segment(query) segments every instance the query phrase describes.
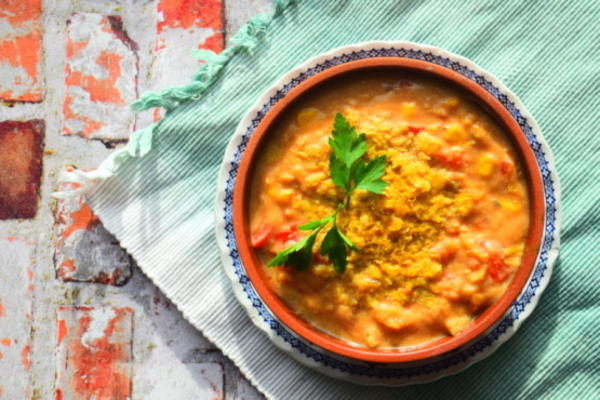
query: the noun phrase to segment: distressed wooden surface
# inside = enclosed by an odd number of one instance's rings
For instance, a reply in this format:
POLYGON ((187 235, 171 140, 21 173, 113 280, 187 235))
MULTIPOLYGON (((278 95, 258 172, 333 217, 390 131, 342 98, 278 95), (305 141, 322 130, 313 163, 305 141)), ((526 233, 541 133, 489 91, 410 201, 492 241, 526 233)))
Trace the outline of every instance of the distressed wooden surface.
POLYGON ((137 98, 138 55, 138 46, 128 35, 120 16, 78 12, 71 15, 67 21, 66 65, 65 70, 65 93, 63 107, 64 126, 62 131, 66 135, 78 135, 84 138, 104 140, 125 140, 134 129, 135 115, 126 107, 137 98))
MULTIPOLYGON (((223 5, 222 0, 156 0, 154 4, 155 37, 152 49, 153 60, 149 79, 141 84, 143 91, 152 91, 156 92, 168 88, 186 84, 196 72, 200 62, 190 56, 191 50, 199 48, 209 49, 216 52, 221 51, 224 45, 224 36, 223 5), (169 73, 169 71, 179 71, 176 73, 169 73)), ((159 119, 163 116, 163 110, 156 109, 140 113, 138 118, 137 127, 142 128, 159 119)))
POLYGON ((0 282, 0 367, 1 375, 4 379, 0 380, 1 393, 3 393, 3 398, 12 399, 26 398, 31 395, 31 388, 29 383, 31 379, 31 362, 29 357, 31 349, 32 317, 32 304, 34 271, 35 243, 23 237, 7 236, 0 235, 0 265, 3 273, 0 282))
POLYGON ((221 50, 230 33, 236 31, 254 13, 271 11, 270 0, 0 0, 0 400, 141 399, 257 400, 263 398, 228 359, 199 333, 146 277, 86 205, 84 198, 56 201, 49 196, 60 187, 56 180, 61 171, 72 168, 93 168, 116 147, 122 146, 132 131, 162 116, 151 111, 135 117, 126 106, 141 93, 188 82, 200 62, 187 56, 194 47, 221 50))
POLYGON ((39 102, 43 97, 43 83, 41 78, 42 46, 41 0, 3 0, 0 4, 0 77, 0 100, 9 101, 16 101, 39 102))
POLYGON ((128 308, 80 306, 74 307, 64 306, 57 309, 56 336, 56 374, 55 399, 126 400, 131 398, 132 387, 131 372, 132 368, 133 310, 128 308))
MULTIPOLYGON (((100 220, 86 203, 83 194, 70 198, 57 200, 54 208, 55 228, 56 239, 55 243, 54 264, 57 278, 65 281, 101 283, 120 286, 126 283, 131 275, 131 259, 125 250, 121 248, 115 237, 106 230, 100 220)), ((62 183, 56 189, 63 191, 76 188, 74 184, 62 183)), ((75 167, 66 167, 65 172, 71 172, 75 167)))

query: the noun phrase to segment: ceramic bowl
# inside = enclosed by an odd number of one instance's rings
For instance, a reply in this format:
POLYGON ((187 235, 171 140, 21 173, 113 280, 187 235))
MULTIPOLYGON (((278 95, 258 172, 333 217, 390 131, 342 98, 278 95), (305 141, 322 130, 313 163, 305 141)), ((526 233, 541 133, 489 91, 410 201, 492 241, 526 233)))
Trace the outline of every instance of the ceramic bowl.
MULTIPOLYGON (((263 95, 240 124, 226 154, 221 172, 217 197, 217 234, 223 253, 224 265, 229 276, 233 279, 238 297, 250 310, 256 324, 268 333, 270 337, 286 332, 292 338, 283 344, 279 338, 274 342, 289 350, 289 344, 297 354, 299 348, 305 347, 315 354, 309 363, 324 364, 330 375, 340 376, 339 372, 331 373, 332 363, 323 362, 325 357, 355 365, 375 365, 389 372, 399 368, 413 368, 434 363, 465 351, 486 338, 515 310, 539 269, 541 259, 545 262, 544 272, 538 279, 535 295, 539 296, 548 279, 558 246, 558 214, 556 208, 558 201, 558 188, 550 154, 535 123, 516 98, 491 75, 467 60, 435 48, 404 42, 372 42, 339 48, 310 60, 287 74, 263 95), (520 158, 529 190, 530 204, 530 225, 522 262, 508 288, 501 298, 478 317, 473 325, 456 336, 447 337, 409 348, 379 350, 353 346, 320 330, 298 317, 268 286, 264 269, 250 245, 249 238, 247 202, 254 162, 262 141, 268 140, 270 128, 280 115, 297 99, 311 89, 333 78, 347 73, 375 69, 391 69, 420 72, 456 85, 467 91, 494 115, 503 128, 520 158), (260 317, 257 321, 255 310, 260 317)), ((300 351, 305 357, 307 352, 300 351)))

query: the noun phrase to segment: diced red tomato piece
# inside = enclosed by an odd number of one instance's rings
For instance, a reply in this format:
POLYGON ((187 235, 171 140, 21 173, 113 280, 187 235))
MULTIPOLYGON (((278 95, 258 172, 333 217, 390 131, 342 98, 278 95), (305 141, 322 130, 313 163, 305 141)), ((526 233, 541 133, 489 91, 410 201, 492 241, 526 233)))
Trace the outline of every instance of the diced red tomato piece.
POLYGON ((492 281, 499 283, 504 281, 509 277, 509 272, 505 263, 501 255, 497 253, 492 253, 489 258, 488 263, 489 265, 488 269, 488 273, 492 281))
POLYGON ((408 129, 409 132, 412 133, 418 133, 422 131, 424 129, 421 127, 413 126, 409 126, 408 129))
POLYGON ((271 236, 271 227, 261 224, 258 228, 251 232, 251 236, 250 240, 252 248, 259 248, 263 246, 267 243, 271 236))
POLYGON ((511 161, 507 160, 502 160, 500 164, 500 170, 502 174, 506 177, 510 176, 513 171, 514 167, 513 163, 511 161))
POLYGON ((453 169, 458 169, 462 167, 464 163, 464 159, 465 155, 463 150, 454 148, 450 148, 434 155, 434 157, 437 161, 446 166, 453 169))
POLYGON ((299 239, 299 231, 297 227, 292 227, 290 230, 277 233, 275 236, 276 239, 284 243, 288 242, 289 241, 295 241, 299 239))

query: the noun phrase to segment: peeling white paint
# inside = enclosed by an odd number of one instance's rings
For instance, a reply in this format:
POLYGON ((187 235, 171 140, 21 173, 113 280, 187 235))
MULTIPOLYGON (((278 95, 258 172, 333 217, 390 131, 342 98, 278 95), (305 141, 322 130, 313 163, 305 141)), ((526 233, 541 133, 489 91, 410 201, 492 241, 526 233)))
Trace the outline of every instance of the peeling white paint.
POLYGON ((86 348, 94 349, 94 343, 106 336, 105 330, 106 331, 112 319, 116 317, 116 311, 111 307, 104 308, 94 308, 89 313, 90 323, 85 333, 81 337, 81 342, 86 348))
POLYGON ((12 91, 12 97, 18 97, 31 92, 31 88, 35 83, 34 81, 21 66, 13 66, 6 62, 0 62, 0 75, 2 78, 2 89, 12 91))
POLYGON ((7 18, 0 17, 0 31, 2 40, 13 40, 17 38, 28 34, 39 26, 39 22, 30 20, 21 22, 19 26, 14 26, 10 24, 7 18))
POLYGON ((119 37, 122 33, 114 30, 107 16, 95 13, 74 13, 69 20, 68 29, 68 36, 72 47, 77 49, 71 57, 67 59, 67 68, 71 71, 65 79, 81 74, 85 79, 93 79, 97 81, 109 81, 102 91, 114 93, 105 96, 91 85, 67 84, 65 104, 69 101, 70 112, 65 115, 64 133, 95 139, 115 140, 126 139, 133 130, 136 117, 127 106, 137 98, 137 84, 138 60, 135 50, 131 48, 131 44, 119 37), (119 75, 111 78, 111 71, 106 65, 102 65, 107 55, 118 59, 118 65, 109 66, 119 71, 119 75), (81 126, 81 121, 87 120, 101 125, 92 129, 81 126), (114 83, 109 80, 115 79, 114 83))
MULTIPOLYGON (((96 282, 114 285, 123 285, 131 276, 131 259, 125 250, 121 248, 115 237, 106 230, 102 224, 98 222, 93 226, 85 228, 81 227, 65 237, 65 232, 75 223, 71 215, 80 211, 85 204, 83 194, 58 200, 55 213, 55 228, 58 239, 56 243, 54 262, 58 277, 65 280, 80 282, 96 282)), ((69 184, 60 184, 59 190, 69 190, 69 184)), ((60 172, 74 171, 74 167, 69 167, 60 172)))

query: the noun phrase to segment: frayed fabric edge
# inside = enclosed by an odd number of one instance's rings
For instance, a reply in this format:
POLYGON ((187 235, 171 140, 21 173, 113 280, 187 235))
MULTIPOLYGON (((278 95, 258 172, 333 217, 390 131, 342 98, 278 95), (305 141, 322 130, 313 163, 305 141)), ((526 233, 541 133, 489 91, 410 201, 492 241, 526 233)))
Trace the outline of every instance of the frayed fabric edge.
MULTIPOLYGON (((274 0, 274 12, 270 14, 258 14, 254 16, 230 39, 233 44, 219 53, 199 49, 193 50, 191 56, 204 62, 189 84, 167 89, 157 93, 147 93, 130 105, 134 112, 139 112, 152 108, 164 108, 168 113, 177 107, 190 101, 199 99, 205 91, 215 83, 226 64, 238 53, 243 51, 250 52, 259 44, 262 37, 267 31, 272 21, 277 17, 289 6, 299 0, 274 0)), ((71 171, 62 171, 57 180, 62 183, 73 183, 76 188, 53 193, 51 197, 60 198, 69 198, 86 192, 100 181, 110 177, 117 171, 119 167, 132 158, 141 157, 148 153, 152 147, 153 137, 163 119, 132 134, 126 146, 110 154, 96 169, 85 171, 76 169, 71 171)))

